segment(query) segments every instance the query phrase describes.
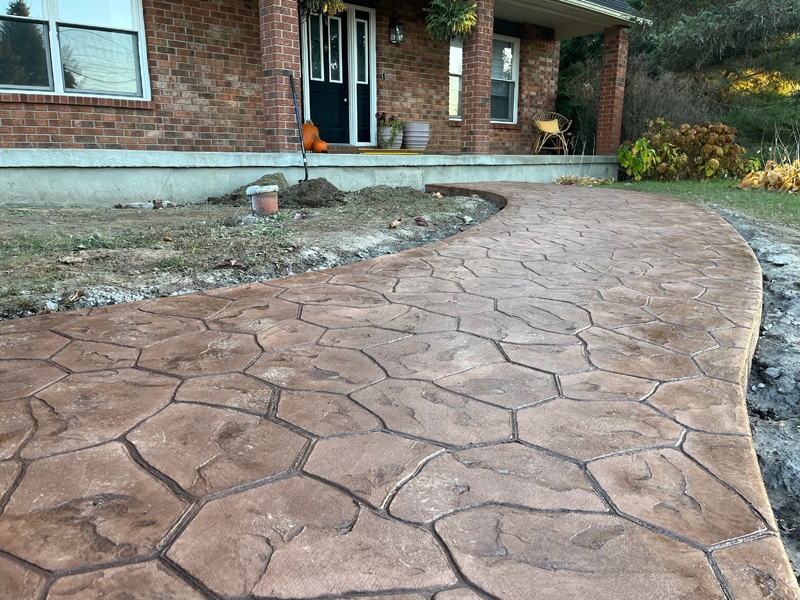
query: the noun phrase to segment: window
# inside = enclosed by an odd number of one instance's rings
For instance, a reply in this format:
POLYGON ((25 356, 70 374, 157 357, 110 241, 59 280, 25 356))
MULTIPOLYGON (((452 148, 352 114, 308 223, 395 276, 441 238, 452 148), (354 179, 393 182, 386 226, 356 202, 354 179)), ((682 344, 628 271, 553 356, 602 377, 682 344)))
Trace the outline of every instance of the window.
POLYGON ((369 84, 369 79, 368 75, 369 67, 368 61, 369 49, 368 33, 369 25, 369 21, 362 19, 356 19, 356 38, 357 60, 357 84, 369 84))
POLYGON ((0 89, 64 94, 105 95, 143 98, 147 95, 145 51, 142 21, 141 0, 7 0, 7 4, 0 8, 0 89))
POLYGON ((516 122, 517 110, 517 101, 519 49, 519 39, 501 36, 495 36, 493 41, 492 62, 491 109, 491 121, 516 122))
POLYGON ((329 57, 329 81, 332 83, 343 83, 341 38, 340 36, 342 19, 338 17, 328 17, 328 35, 329 57))
POLYGON ((317 81, 324 81, 323 68, 323 51, 322 40, 323 36, 322 17, 320 14, 309 15, 308 24, 310 35, 310 58, 311 68, 310 79, 317 81))
MULTIPOLYGON (((519 69, 519 39, 505 36, 495 35, 493 40, 491 84, 491 108, 490 117, 492 122, 504 122, 515 123, 517 118, 517 108, 519 69)), ((462 85, 462 68, 463 46, 461 39, 451 40, 450 50, 449 83, 449 114, 451 119, 461 119, 462 85)))
POLYGON ((462 59, 463 43, 461 39, 453 39, 450 46, 449 87, 449 114, 451 119, 461 119, 462 70, 462 59))

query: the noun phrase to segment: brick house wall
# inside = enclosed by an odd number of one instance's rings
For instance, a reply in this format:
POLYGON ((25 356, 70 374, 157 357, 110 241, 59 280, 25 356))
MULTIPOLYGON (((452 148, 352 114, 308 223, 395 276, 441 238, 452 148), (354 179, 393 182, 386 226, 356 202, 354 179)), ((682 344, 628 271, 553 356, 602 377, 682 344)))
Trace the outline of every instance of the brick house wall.
POLYGON ((389 9, 378 9, 376 13, 376 64, 378 80, 378 111, 397 116, 405 121, 426 121, 431 123, 431 135, 428 152, 457 153, 460 143, 449 126, 449 42, 434 42, 426 32, 423 8, 427 2, 417 1, 396 4, 389 9), (389 40, 389 20, 394 12, 404 24, 404 43, 392 44, 389 40))
POLYGON ((557 93, 560 43, 553 38, 553 30, 527 24, 523 26, 520 47, 520 86, 518 100, 519 106, 517 124, 492 124, 490 152, 501 154, 532 154, 535 140, 535 136, 532 124, 532 115, 541 110, 554 111, 557 93))
MULTIPOLYGON (((200 0, 143 0, 152 101, 0 93, 0 148, 113 149, 236 152, 260 152, 297 149, 297 140, 287 74, 292 69, 299 77, 298 38, 294 0, 222 0, 212 3, 200 0), (269 33, 273 29, 292 43, 292 53, 284 53, 269 33)), ((449 42, 434 42, 425 31, 425 0, 413 0, 376 10, 378 94, 378 111, 397 115, 407 121, 428 121, 432 124, 429 152, 459 154, 464 144, 461 123, 449 121, 449 42), (405 43, 390 44, 387 25, 394 11, 404 23, 405 43)), ((557 83, 559 46, 550 30, 526 24, 521 37, 518 124, 490 124, 487 143, 479 151, 514 154, 532 153, 533 137, 530 117, 535 110, 554 108, 557 83)))
MULTIPOLYGON (((377 11, 377 39, 378 111, 396 115, 406 121, 429 121, 431 125, 431 137, 427 153, 461 153, 461 121, 449 121, 449 42, 434 42, 425 29, 424 1, 416 1, 377 11), (405 42, 401 44, 391 44, 388 39, 389 19, 394 12, 404 24, 405 42), (381 79, 382 72, 387 79, 381 79)), ((518 118, 516 124, 490 124, 488 152, 500 154, 531 154, 535 142, 531 116, 538 110, 554 110, 557 92, 560 43, 554 39, 552 30, 527 24, 522 27, 520 42, 520 80, 518 118)))
POLYGON ((264 113, 258 2, 253 0, 219 0, 213 3, 196 0, 175 1, 143 0, 152 101, 19 94, 0 94, 0 148, 44 148, 267 152, 263 120, 264 113))

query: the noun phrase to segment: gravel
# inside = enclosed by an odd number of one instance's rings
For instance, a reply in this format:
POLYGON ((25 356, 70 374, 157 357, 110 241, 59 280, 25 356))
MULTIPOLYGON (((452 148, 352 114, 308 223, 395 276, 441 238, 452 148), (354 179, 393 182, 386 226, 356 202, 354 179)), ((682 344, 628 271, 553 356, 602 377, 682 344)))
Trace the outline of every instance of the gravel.
POLYGON ((754 440, 767 491, 788 554, 796 575, 800 581, 800 390, 797 386, 800 382, 800 234, 792 229, 773 226, 717 207, 711 207, 735 228, 750 245, 762 266, 764 292, 761 330, 752 365, 748 389, 747 403, 754 440))

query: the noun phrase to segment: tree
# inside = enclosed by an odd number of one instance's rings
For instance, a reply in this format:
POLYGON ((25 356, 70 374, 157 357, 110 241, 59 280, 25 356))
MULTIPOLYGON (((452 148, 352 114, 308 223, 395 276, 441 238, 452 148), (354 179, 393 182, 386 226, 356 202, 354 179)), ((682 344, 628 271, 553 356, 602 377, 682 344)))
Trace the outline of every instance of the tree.
MULTIPOLYGON (((49 87, 50 81, 46 47, 43 34, 45 29, 42 24, 12 19, 1 19, 0 24, 0 83, 15 86, 49 87)), ((30 9, 24 0, 13 0, 8 6, 6 13, 11 16, 30 17, 30 9)))
POLYGON ((650 55, 653 62, 662 68, 675 71, 748 69, 794 71, 800 67, 800 0, 724 0, 712 5, 702 0, 644 0, 641 13, 653 20, 654 26, 634 35, 632 41, 637 49, 650 55))

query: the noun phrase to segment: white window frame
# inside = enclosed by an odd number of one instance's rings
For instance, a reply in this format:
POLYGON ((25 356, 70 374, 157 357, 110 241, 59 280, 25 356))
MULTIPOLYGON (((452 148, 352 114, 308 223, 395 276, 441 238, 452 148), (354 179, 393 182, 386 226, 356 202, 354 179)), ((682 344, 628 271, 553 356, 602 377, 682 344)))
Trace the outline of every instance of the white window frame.
MULTIPOLYGON (((311 62, 313 61, 313 57, 309 56, 309 79, 315 81, 325 81, 324 71, 325 69, 325 55, 323 35, 323 15, 312 15, 317 17, 319 39, 320 43, 319 53, 320 65, 320 69, 321 77, 314 77, 311 68, 311 62)), ((313 27, 313 22, 311 18, 308 18, 306 24, 309 30, 308 36, 310 41, 311 38, 311 30, 313 27)))
MULTIPOLYGON (((349 63, 347 67, 353 74, 356 69, 355 15, 357 11, 369 13, 368 43, 369 47, 368 75, 370 92, 369 105, 369 114, 377 114, 377 87, 378 83, 377 66, 377 51, 376 42, 377 38, 376 9, 346 4, 348 29, 348 51, 349 63)), ((301 31, 301 49, 303 93, 303 120, 311 119, 310 76, 310 59, 308 49, 308 34, 307 19, 303 17, 301 31)), ((350 100, 350 128, 349 145, 356 146, 375 146, 377 142, 377 125, 375 119, 370 119, 370 142, 357 142, 357 117, 358 103, 350 100)), ((357 100, 357 88, 356 77, 349 77, 349 98, 357 100)))
POLYGON ((331 16, 327 16, 328 22, 328 80, 332 83, 344 83, 343 70, 347 67, 343 64, 342 33, 342 19, 339 17, 331 16), (339 75, 338 79, 334 79, 333 74, 331 56, 331 31, 330 22, 337 21, 339 34, 338 45, 338 49, 337 64, 339 68, 339 75))
POLYGON ((42 0, 43 18, 15 18, 13 19, 46 24, 48 31, 48 65, 50 69, 51 88, 0 85, 0 93, 16 93, 49 96, 66 96, 78 98, 99 98, 150 101, 151 91, 147 60, 147 44, 145 32, 142 0, 133 0, 133 29, 119 29, 108 27, 99 27, 83 23, 61 21, 58 17, 58 0, 42 0), (137 37, 138 60, 141 95, 137 94, 104 93, 95 91, 84 93, 73 90, 65 91, 58 36, 58 25, 127 33, 135 33, 137 37))
POLYGON ((512 80, 501 80, 492 78, 492 82, 497 81, 507 83, 510 81, 514 83, 513 112, 512 110, 513 118, 510 120, 491 120, 490 123, 516 124, 518 117, 519 83, 520 43, 519 38, 495 34, 493 37, 493 43, 495 40, 513 43, 513 51, 512 76, 512 80))
MULTIPOLYGON (((496 34, 493 37, 493 43, 495 40, 508 42, 513 44, 513 52, 514 60, 512 64, 512 79, 508 80, 496 80, 492 78, 491 81, 500 81, 506 83, 510 81, 514 83, 513 112, 513 120, 490 120, 491 123, 504 124, 516 124, 518 120, 519 83, 520 53, 520 39, 513 37, 496 34)), ((458 76, 462 84, 462 95, 463 93, 463 42, 453 39, 450 44, 450 48, 460 43, 462 50, 462 71, 459 73, 451 73, 448 66, 448 106, 449 104, 449 95, 451 92, 449 85, 451 76, 458 76)), ((462 117, 450 115, 449 118, 452 121, 460 121, 462 117)))
POLYGON ((362 85, 370 85, 370 55, 371 41, 369 21, 356 18, 355 21, 355 58, 356 83, 362 85), (358 70, 358 54, 357 50, 358 38, 358 24, 363 24, 366 36, 365 59, 365 79, 363 80, 358 79, 359 75, 358 70))
MULTIPOLYGON (((452 49, 454 45, 461 48, 462 53, 461 72, 457 73, 450 72, 449 67, 449 60, 448 63, 448 113, 449 111, 449 102, 452 91, 450 88, 450 77, 455 76, 459 78, 460 87, 463 94, 463 40, 460 38, 455 38, 450 40, 450 51, 452 54, 452 49)), ((461 114, 457 115, 449 115, 449 119, 452 121, 461 121, 461 114)), ((461 105, 459 107, 459 113, 461 113, 461 105)), ((461 97, 459 95, 459 106, 460 104, 461 97)))

